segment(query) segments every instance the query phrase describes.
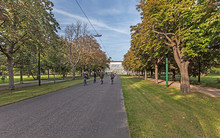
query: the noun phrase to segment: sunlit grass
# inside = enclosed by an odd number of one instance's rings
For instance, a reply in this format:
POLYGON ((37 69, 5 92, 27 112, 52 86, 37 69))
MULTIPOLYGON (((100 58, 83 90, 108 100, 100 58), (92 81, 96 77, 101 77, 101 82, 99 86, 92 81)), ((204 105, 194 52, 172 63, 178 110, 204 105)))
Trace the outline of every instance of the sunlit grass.
POLYGON ((211 97, 200 93, 181 94, 178 89, 172 88, 168 88, 164 86, 157 85, 152 82, 126 76, 121 76, 122 87, 124 96, 126 109, 131 137, 171 137, 208 137, 212 138, 216 137, 220 137, 220 133, 219 129, 220 125, 220 117, 219 119, 220 111, 220 99, 211 97))
MULTIPOLYGON (((34 78, 31 76, 27 77, 29 76, 25 75, 23 77, 23 81, 34 81, 34 78)), ((8 83, 9 81, 9 77, 7 76, 4 81, 3 79, 2 81, 1 77, 0 75, 0 84, 4 83, 8 83)), ((20 82, 20 76, 14 76, 14 82, 20 82)), ((48 75, 41 75, 41 79, 44 80, 48 80, 48 75)), ((61 75, 55 75, 55 78, 58 79, 62 79, 63 76, 61 75)), ((54 79, 54 75, 49 75, 49 79, 52 79, 50 80, 54 79)), ((64 78, 71 78, 72 76, 73 75, 68 75, 64 78)), ((78 74, 76 74, 76 77, 81 76, 78 74)), ((38 76, 34 76, 36 80, 37 77, 38 76)))

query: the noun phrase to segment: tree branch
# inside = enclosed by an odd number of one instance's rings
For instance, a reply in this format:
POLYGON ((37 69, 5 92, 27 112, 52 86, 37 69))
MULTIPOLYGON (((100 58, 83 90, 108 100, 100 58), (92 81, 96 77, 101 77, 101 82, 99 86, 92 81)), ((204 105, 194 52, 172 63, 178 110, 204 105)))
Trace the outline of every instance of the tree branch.
POLYGON ((164 42, 165 44, 171 47, 175 46, 173 45, 175 44, 170 44, 166 42, 164 42))
POLYGON ((19 48, 22 46, 20 45, 11 53, 15 53, 18 49, 19 51, 19 48))
POLYGON ((153 26, 153 32, 157 33, 158 34, 164 35, 168 40, 170 43, 174 43, 173 40, 167 35, 174 35, 175 37, 175 34, 173 33, 165 33, 159 32, 155 30, 154 25, 153 26))
POLYGON ((4 24, 6 20, 4 20, 0 25, 0 27, 4 24))
POLYGON ((176 46, 173 47, 174 59, 175 59, 177 64, 180 69, 181 67, 180 64, 181 66, 181 61, 179 55, 178 55, 176 46))
POLYGON ((8 57, 10 57, 8 53, 5 52, 5 48, 4 50, 0 44, 0 51, 5 55, 8 57))
MULTIPOLYGON (((21 38, 14 43, 15 44, 16 44, 24 38, 27 34, 26 32, 24 35, 20 37, 21 38)), ((26 40, 25 38, 25 41, 29 39, 28 37, 26 40)))
POLYGON ((8 39, 6 35, 2 34, 1 34, 3 37, 4 38, 10 43, 12 42, 8 39))

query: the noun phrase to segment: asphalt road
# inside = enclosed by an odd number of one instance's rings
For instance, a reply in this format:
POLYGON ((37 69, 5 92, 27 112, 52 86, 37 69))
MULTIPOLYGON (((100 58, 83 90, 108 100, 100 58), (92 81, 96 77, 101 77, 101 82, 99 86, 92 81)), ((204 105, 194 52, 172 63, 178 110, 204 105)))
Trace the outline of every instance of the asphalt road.
POLYGON ((105 78, 103 86, 101 85, 99 80, 94 84, 90 81, 87 86, 83 86, 83 84, 75 86, 37 97, 6 106, 0 107, 0 138, 44 138, 48 137, 53 138, 62 138, 60 137, 69 138, 130 138, 129 133, 124 105, 123 97, 121 89, 121 85, 119 76, 116 76, 115 81, 113 85, 110 84, 110 77, 105 78))

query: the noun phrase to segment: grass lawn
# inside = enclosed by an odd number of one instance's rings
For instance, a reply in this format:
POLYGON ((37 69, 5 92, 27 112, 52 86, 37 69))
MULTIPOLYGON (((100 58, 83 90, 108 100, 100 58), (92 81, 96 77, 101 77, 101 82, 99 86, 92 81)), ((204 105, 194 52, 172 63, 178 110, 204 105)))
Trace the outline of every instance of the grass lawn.
MULTIPOLYGON (((201 77, 201 83, 200 85, 205 87, 209 87, 218 88, 220 89, 220 81, 219 83, 220 79, 220 74, 211 74, 201 77), (219 81, 217 80, 218 78, 219 80, 219 81)), ((190 84, 194 85, 198 85, 198 77, 190 77, 190 84)), ((165 74, 161 74, 159 79, 165 80, 165 74)), ((176 76, 175 80, 178 81, 180 81, 180 75, 176 75, 176 76)), ((172 75, 169 75, 169 79, 171 82, 172 78, 172 75)))
POLYGON ((220 98, 213 98, 200 93, 181 94, 177 89, 154 84, 154 82, 142 80, 138 78, 134 78, 130 76, 121 76, 122 88, 124 96, 125 104, 128 120, 130 132, 132 138, 157 137, 200 137, 204 137, 215 138, 220 137, 220 98))
MULTIPOLYGON (((20 90, 16 90, 11 92, 12 91, 4 91, 0 92, 0 106, 1 106, 13 103, 30 98, 34 97, 48 93, 52 92, 69 87, 71 87, 71 86, 83 83, 83 79, 76 79, 78 80, 73 80, 62 82, 58 82, 54 84, 54 83, 49 84, 45 84, 39 87, 40 86, 36 86, 24 88, 20 90)), ((88 80, 89 81, 93 80, 92 79, 92 78, 88 80)))
MULTIPOLYGON (((34 80, 32 76, 29 77, 25 75, 23 77, 23 81, 33 81, 34 80)), ((9 79, 8 75, 7 77, 4 81, 0 79, 0 84, 4 83, 8 83, 9 79)), ((14 76, 14 82, 20 82, 20 76, 14 76)), ((41 75, 41 79, 43 80, 47 80, 48 79, 48 75, 41 75)), ((62 79, 62 75, 56 75, 55 78, 58 79, 62 79)), ((49 76, 51 80, 52 79, 55 77, 52 75, 49 76)), ((71 78, 73 76, 71 75, 67 75, 67 77, 71 78)), ((81 75, 77 74, 76 77, 81 75)), ((35 76, 33 77, 37 78, 37 76, 35 76)), ((0 77, 1 79, 1 75, 0 77)))

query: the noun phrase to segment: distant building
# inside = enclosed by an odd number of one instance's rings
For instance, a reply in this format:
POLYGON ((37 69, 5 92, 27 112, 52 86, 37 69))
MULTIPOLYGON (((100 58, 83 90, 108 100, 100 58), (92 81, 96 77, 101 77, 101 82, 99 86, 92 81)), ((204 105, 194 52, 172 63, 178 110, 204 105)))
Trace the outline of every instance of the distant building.
POLYGON ((122 65, 122 61, 110 61, 109 66, 110 67, 105 70, 107 72, 112 72, 118 74, 127 74, 127 71, 125 71, 122 65))

